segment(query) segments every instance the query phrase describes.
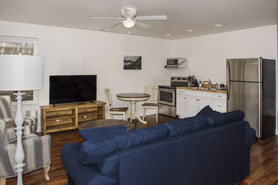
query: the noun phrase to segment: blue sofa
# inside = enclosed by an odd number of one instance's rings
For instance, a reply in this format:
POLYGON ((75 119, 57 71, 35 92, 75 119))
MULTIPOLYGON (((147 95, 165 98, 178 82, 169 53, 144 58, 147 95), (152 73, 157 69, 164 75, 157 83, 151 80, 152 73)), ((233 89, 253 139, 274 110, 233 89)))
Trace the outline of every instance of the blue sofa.
POLYGON ((249 123, 243 120, 244 114, 239 111, 221 114, 207 108, 200 112, 197 116, 174 121, 149 128, 124 132, 120 131, 111 135, 107 134, 109 131, 102 137, 98 134, 95 138, 92 130, 92 138, 86 138, 87 140, 82 143, 71 143, 64 146, 61 153, 61 158, 68 175, 68 184, 71 185, 231 185, 248 176, 250 171, 250 150, 255 138, 255 133, 254 129, 250 128, 249 123))

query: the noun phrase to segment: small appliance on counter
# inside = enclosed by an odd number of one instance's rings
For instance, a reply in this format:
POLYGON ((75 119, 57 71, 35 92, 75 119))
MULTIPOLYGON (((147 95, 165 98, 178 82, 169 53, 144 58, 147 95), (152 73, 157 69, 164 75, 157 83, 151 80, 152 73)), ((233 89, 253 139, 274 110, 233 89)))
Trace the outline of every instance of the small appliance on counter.
POLYGON ((186 77, 176 76, 172 76, 171 79, 171 86, 174 87, 186 86, 191 87, 198 87, 199 85, 198 80, 196 79, 194 75, 186 77))

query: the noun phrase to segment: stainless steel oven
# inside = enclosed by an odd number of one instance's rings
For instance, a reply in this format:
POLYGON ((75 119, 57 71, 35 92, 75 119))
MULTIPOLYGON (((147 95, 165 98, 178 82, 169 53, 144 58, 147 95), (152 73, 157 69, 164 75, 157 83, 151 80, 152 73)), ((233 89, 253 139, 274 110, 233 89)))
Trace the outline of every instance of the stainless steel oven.
POLYGON ((159 114, 161 114, 169 116, 176 117, 176 89, 175 87, 167 86, 159 86, 158 102, 159 104, 159 114))

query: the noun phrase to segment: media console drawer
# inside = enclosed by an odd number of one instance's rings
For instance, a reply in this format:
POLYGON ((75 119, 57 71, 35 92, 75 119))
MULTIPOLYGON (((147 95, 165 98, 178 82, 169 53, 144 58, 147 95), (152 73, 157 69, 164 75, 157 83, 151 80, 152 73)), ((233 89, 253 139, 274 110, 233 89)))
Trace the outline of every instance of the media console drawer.
POLYGON ((77 129, 81 123, 88 121, 101 119, 105 119, 105 104, 104 102, 96 101, 98 102, 91 103, 87 102, 83 104, 76 104, 78 103, 70 104, 59 105, 53 106, 54 105, 45 106, 41 106, 43 129, 43 134, 44 134, 61 131, 75 129, 77 129))

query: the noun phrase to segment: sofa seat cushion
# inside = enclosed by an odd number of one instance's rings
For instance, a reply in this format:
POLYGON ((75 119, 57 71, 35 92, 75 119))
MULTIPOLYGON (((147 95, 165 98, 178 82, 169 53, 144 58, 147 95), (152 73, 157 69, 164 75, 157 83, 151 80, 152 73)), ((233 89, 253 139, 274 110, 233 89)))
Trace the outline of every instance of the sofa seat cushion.
POLYGON ((111 136, 112 135, 123 133, 127 132, 126 131, 126 127, 122 125, 118 125, 114 126, 105 127, 97 128, 90 128, 82 130, 79 131, 80 135, 86 140, 97 139, 111 136))
POLYGON ((200 130, 202 130, 208 127, 208 122, 207 118, 201 115, 193 117, 191 117, 183 119, 172 121, 168 123, 164 124, 168 127, 169 131, 169 137, 178 137, 187 134, 196 132, 200 130))
POLYGON ((158 125, 153 127, 136 130, 132 130, 125 133, 116 134, 109 137, 102 138, 93 140, 89 140, 82 143, 80 152, 79 159, 82 164, 97 164, 101 162, 113 153, 117 151, 122 151, 128 148, 139 145, 154 142, 160 140, 166 139, 168 135, 168 128, 164 125, 158 125))
POLYGON ((61 158, 65 168, 74 184, 75 185, 114 185, 118 184, 118 179, 116 179, 102 175, 99 171, 97 167, 97 165, 93 164, 84 165, 79 162, 78 158, 81 145, 80 143, 69 143, 62 148, 61 154, 61 158))
POLYGON ((243 120, 244 116, 244 112, 243 112, 239 110, 235 110, 237 111, 226 112, 228 113, 222 113, 218 115, 212 115, 207 117, 208 121, 208 124, 212 127, 214 127, 222 125, 227 123, 234 122, 238 121, 243 120))

